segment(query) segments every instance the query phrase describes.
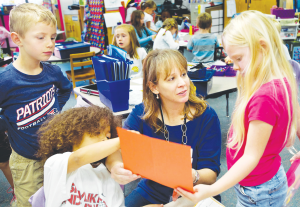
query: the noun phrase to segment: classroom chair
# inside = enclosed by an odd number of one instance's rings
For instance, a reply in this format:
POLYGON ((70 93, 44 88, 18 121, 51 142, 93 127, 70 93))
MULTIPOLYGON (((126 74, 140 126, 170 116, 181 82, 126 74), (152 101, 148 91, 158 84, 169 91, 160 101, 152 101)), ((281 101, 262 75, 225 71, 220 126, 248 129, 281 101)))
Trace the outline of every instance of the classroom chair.
MULTIPOLYGON (((88 52, 84 53, 70 54, 70 59, 71 71, 66 71, 67 76, 70 81, 72 81, 73 86, 73 90, 76 86, 76 82, 78 81, 89 80, 90 84, 93 84, 92 79, 95 79, 95 73, 94 71, 92 62, 91 57, 95 56, 95 52, 88 52), (77 59, 80 59, 81 62, 75 62, 73 61, 77 59), (73 69, 76 67, 81 67, 81 69, 73 69), (85 68, 82 66, 88 66, 91 65, 91 67, 85 67, 85 68), (88 60, 82 61, 83 59, 87 59, 88 57, 88 60)), ((77 96, 75 93, 75 98, 77 98, 77 96)))

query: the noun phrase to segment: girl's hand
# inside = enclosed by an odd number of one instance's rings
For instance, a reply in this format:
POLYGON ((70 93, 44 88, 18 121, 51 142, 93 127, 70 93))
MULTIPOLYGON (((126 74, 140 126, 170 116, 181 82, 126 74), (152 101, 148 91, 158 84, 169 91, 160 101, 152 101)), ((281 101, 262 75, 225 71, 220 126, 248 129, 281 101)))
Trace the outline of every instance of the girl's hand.
POLYGON ((134 174, 131 171, 124 169, 124 164, 122 163, 116 163, 111 169, 111 176, 114 180, 120 184, 124 185, 133 181, 139 178, 141 178, 141 176, 134 174))
POLYGON ((297 153, 297 154, 293 156, 290 160, 291 164, 297 159, 300 159, 300 152, 297 153))
POLYGON ((228 55, 225 59, 225 63, 227 64, 231 64, 232 62, 232 61, 229 57, 228 55))
POLYGON ((199 184, 199 185, 194 186, 194 190, 195 192, 194 194, 184 190, 180 188, 175 189, 181 196, 195 203, 195 204, 202 200, 203 200, 213 195, 212 186, 210 185, 199 184))
POLYGON ((156 35, 152 35, 152 40, 154 41, 156 37, 156 35))
POLYGON ((176 43, 179 43, 179 40, 175 40, 176 43))

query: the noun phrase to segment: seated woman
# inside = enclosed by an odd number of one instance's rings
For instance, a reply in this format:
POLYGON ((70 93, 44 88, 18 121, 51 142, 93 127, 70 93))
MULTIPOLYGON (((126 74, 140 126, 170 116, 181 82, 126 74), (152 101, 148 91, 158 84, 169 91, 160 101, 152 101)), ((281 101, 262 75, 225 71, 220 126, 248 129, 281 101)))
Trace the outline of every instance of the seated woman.
MULTIPOLYGON (((124 128, 137 131, 144 135, 191 146, 192 150, 192 170, 194 185, 202 183, 211 184, 215 182, 220 170, 221 136, 220 123, 216 112, 202 99, 196 96, 195 87, 187 75, 187 61, 181 53, 175 50, 165 49, 151 51, 144 60, 143 71, 143 102, 135 107, 130 114, 124 124, 124 128)), ((165 204, 169 202, 174 190, 148 179, 142 179, 139 183, 137 188, 128 195, 125 200, 126 207, 137 207, 149 204, 165 204)), ((123 165, 115 159, 110 166, 112 177, 120 183, 124 184, 137 178, 139 176, 134 175, 129 171, 123 168, 123 165)))

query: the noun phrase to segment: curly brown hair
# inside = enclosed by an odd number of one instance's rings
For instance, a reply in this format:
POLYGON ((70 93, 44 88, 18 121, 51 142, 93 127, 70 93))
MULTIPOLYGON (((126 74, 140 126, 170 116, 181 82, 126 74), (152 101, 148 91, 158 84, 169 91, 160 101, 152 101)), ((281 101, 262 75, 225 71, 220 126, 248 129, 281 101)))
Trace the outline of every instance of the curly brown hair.
POLYGON ((103 108, 96 106, 91 106, 89 107, 83 107, 73 108, 63 112, 48 119, 40 128, 37 133, 39 138, 39 143, 40 147, 36 155, 40 159, 45 162, 48 158, 55 154, 60 153, 69 152, 73 151, 73 146, 81 143, 84 134, 87 134, 91 136, 95 136, 100 135, 103 130, 108 126, 110 126, 111 132, 111 137, 117 137, 116 127, 121 125, 121 119, 114 116, 111 110, 107 108, 103 108))

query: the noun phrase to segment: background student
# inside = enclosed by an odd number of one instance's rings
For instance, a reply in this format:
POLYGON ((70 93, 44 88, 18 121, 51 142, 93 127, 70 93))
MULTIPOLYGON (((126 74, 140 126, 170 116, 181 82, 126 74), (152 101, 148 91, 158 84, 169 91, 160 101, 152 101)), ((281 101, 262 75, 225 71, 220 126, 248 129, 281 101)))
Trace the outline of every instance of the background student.
POLYGON ((173 37, 174 33, 176 36, 178 33, 178 26, 176 20, 172 18, 169 18, 165 20, 162 26, 159 30, 157 35, 154 41, 153 49, 179 49, 179 44, 178 40, 174 40, 173 37))
MULTIPOLYGON (((172 18, 171 12, 169 10, 165 9, 164 9, 161 14, 161 20, 158 20, 155 24, 157 32, 162 26, 164 21, 168 18, 172 18)), ((181 25, 178 25, 178 31, 180 31, 185 28, 184 22, 188 20, 186 18, 182 21, 181 25)), ((176 35, 174 39, 177 39, 178 36, 176 35)))
POLYGON ((194 55, 193 62, 213 62, 214 60, 214 53, 215 47, 219 47, 219 44, 216 35, 209 33, 209 31, 212 25, 212 20, 211 15, 205 12, 200 14, 197 18, 197 26, 199 29, 199 31, 195 33, 189 41, 187 45, 187 50, 192 52, 194 55))
POLYGON ((157 32, 156 27, 154 23, 154 19, 152 15, 153 15, 155 10, 156 10, 156 3, 152 0, 147 0, 147 1, 142 3, 141 6, 143 9, 144 7, 144 12, 145 16, 144 21, 146 28, 147 28, 154 32, 157 32))
POLYGON ((72 90, 72 85, 68 79, 64 76, 61 70, 58 66, 42 62, 48 60, 52 54, 55 46, 56 30, 56 20, 51 11, 44 7, 33 3, 25 3, 16 7, 10 11, 10 27, 11 37, 13 41, 19 48, 19 55, 16 61, 7 66, 1 74, 0 85, 1 90, 0 103, 0 108, 3 108, 3 115, 7 121, 8 135, 10 144, 13 150, 9 162, 14 184, 14 192, 17 199, 16 203, 18 207, 31 206, 28 200, 43 184, 43 165, 39 159, 35 155, 39 147, 36 132, 42 124, 48 117, 48 113, 55 114, 62 110, 63 106, 69 98, 72 90))
POLYGON ((191 194, 181 189, 176 189, 180 194, 196 202, 206 198, 220 193, 234 186, 238 198, 236 206, 282 207, 288 190, 286 174, 281 163, 280 153, 284 147, 291 147, 295 140, 297 128, 297 96, 296 83, 291 66, 285 56, 281 38, 273 22, 261 12, 255 11, 246 11, 235 17, 225 29, 222 36, 224 48, 234 64, 234 69, 238 71, 237 80, 238 94, 230 128, 228 133, 227 154, 228 172, 212 185, 198 185, 194 187, 196 194, 191 194))
POLYGON ((114 34, 113 45, 117 46, 123 49, 127 52, 127 58, 133 61, 133 64, 130 65, 130 78, 137 77, 142 77, 143 61, 147 54, 144 48, 140 46, 139 42, 138 42, 135 30, 133 26, 132 25, 122 24, 124 25, 117 26, 115 29, 114 34))
POLYGON ((132 12, 131 21, 132 26, 134 26, 136 33, 137 38, 140 45, 140 46, 145 48, 147 47, 151 47, 152 49, 153 43, 154 38, 155 40, 156 33, 152 31, 145 27, 144 22, 144 12, 143 12, 139 10, 136 10, 132 12))

